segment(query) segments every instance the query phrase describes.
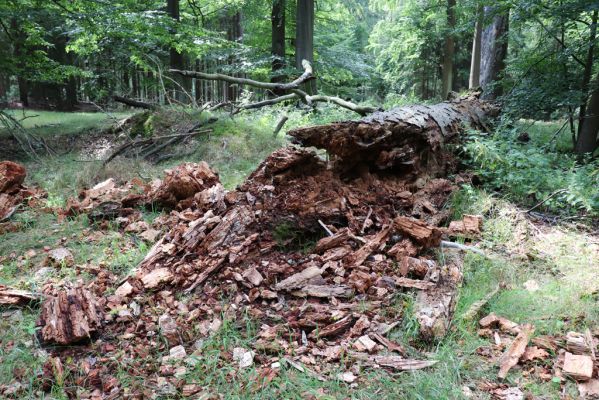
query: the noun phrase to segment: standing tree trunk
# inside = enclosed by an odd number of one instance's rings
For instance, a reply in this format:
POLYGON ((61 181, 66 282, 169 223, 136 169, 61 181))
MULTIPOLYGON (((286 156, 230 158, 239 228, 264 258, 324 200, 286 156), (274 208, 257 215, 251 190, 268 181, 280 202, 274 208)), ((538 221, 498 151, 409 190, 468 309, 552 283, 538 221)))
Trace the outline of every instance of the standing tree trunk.
POLYGON ((595 151, 599 145, 598 141, 599 125, 599 74, 597 74, 593 86, 594 86, 592 92, 584 118, 584 122, 580 129, 575 149, 576 153, 580 154, 591 153, 595 151))
MULTIPOLYGON (((296 29, 296 68, 302 69, 302 60, 308 60, 313 66, 313 55, 314 51, 313 46, 314 18, 314 0, 297 0, 296 29)), ((310 94, 315 94, 317 90, 315 80, 311 80, 305 84, 305 90, 310 94)))
MULTIPOLYGON (((180 77, 175 77, 175 82, 177 83, 174 88, 174 98, 180 102, 187 102, 189 99, 183 91, 190 92, 191 84, 190 78, 180 77)), ((177 69, 185 69, 185 64, 184 55, 175 48, 171 46, 169 50, 170 68, 177 69)), ((179 0, 167 0, 167 11, 170 17, 176 21, 175 26, 180 20, 180 13, 179 0)), ((174 28, 171 32, 173 36, 176 32, 174 28)))
POLYGON ((509 11, 499 13, 491 7, 486 6, 484 9, 485 16, 494 15, 492 22, 484 29, 482 34, 480 84, 485 91, 482 96, 486 99, 494 99, 498 97, 502 94, 502 89, 500 85, 496 84, 505 66, 505 59, 507 55, 508 44, 509 18, 509 11))
POLYGON ((455 12, 456 0, 447 0, 447 19, 448 31, 445 39, 444 56, 442 74, 442 98, 445 100, 452 89, 453 79, 453 63, 455 46, 454 39, 454 33, 456 21, 455 12))
POLYGON ((592 72, 594 56, 596 34, 599 11, 595 10, 593 14, 590 28, 589 47, 587 53, 587 57, 582 81, 581 90, 583 96, 583 101, 580 106, 578 130, 579 134, 581 132, 586 112, 589 86, 592 72))
MULTIPOLYGON (((241 22, 241 12, 238 11, 230 17, 226 18, 227 32, 227 40, 234 42, 241 42, 243 34, 241 22)), ((227 83, 225 86, 226 88, 225 99, 223 100, 233 102, 237 100, 239 91, 239 85, 227 83)), ((233 53, 228 59, 228 64, 231 65, 235 64, 236 59, 235 55, 233 53)))
POLYGON ((286 76, 277 72, 285 67, 285 0, 273 0, 271 19, 272 30, 271 37, 271 54, 273 59, 272 62, 272 75, 271 82, 281 82, 286 80, 286 76))
POLYGON ((481 47, 482 35, 483 19, 484 15, 483 6, 479 5, 477 9, 476 21, 475 26, 471 59, 470 75, 469 80, 469 88, 472 89, 476 88, 480 86, 480 78, 481 56, 481 47))

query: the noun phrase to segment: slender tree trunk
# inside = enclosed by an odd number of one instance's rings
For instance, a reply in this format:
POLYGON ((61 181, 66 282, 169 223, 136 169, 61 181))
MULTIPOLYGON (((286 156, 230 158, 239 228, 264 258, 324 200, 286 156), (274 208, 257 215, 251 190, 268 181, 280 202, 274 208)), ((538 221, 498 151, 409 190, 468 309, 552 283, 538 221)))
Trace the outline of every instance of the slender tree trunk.
POLYGON ((454 33, 456 21, 455 12, 456 0, 447 0, 447 23, 449 32, 447 34, 445 39, 444 56, 442 74, 442 98, 445 100, 452 89, 453 83, 453 72, 455 43, 454 42, 454 33))
POLYGON ((589 45, 581 87, 581 91, 583 95, 583 101, 580 106, 578 131, 580 134, 584 122, 584 118, 586 114, 587 103, 589 86, 591 78, 594 58, 595 44, 599 11, 595 10, 592 16, 592 22, 590 28, 589 45))
POLYGON ((286 4, 285 0, 273 0, 271 19, 272 30, 271 37, 271 54, 273 58, 272 63, 272 75, 271 82, 281 82, 286 80, 286 77, 277 72, 285 67, 285 8, 286 4))
MULTIPOLYGON (((179 84, 174 86, 175 99, 180 102, 188 102, 189 99, 182 90, 189 92, 191 87, 191 82, 189 78, 183 77, 175 77, 174 80, 179 84)), ((185 56, 173 47, 169 48, 170 67, 176 69, 185 69, 185 56)), ((179 0, 167 0, 167 11, 170 17, 174 19, 176 22, 180 21, 180 4, 179 0)), ((175 35, 175 29, 171 34, 175 35)))
MULTIPOLYGON (((296 29, 296 68, 302 69, 301 63, 304 59, 312 63, 314 60, 313 37, 314 27, 314 0, 297 0, 296 29)), ((310 94, 315 94, 317 90, 315 80, 311 80, 305 84, 305 90, 310 94)))
POLYGON ((584 121, 579 132, 575 150, 579 154, 592 153, 598 148, 599 118, 599 74, 597 74, 593 83, 593 87, 592 92, 584 118, 584 121))
MULTIPOLYGON (((241 22, 242 19, 241 14, 239 11, 227 19, 227 40, 234 42, 241 42, 243 34, 241 22)), ((238 97, 239 89, 240 91, 239 85, 226 83, 224 86, 225 92, 224 90, 225 101, 236 101, 238 97)), ((229 57, 228 62, 231 65, 236 62, 236 57, 233 55, 229 57)))
POLYGON ((11 28, 15 39, 13 47, 14 56, 17 61, 18 73, 17 77, 17 81, 19 92, 19 100, 24 108, 29 106, 28 95, 29 90, 28 86, 28 81, 23 75, 24 66, 22 61, 23 49, 24 34, 20 29, 17 21, 14 17, 11 21, 11 28))
POLYGON ((481 55, 481 44, 484 12, 482 4, 478 6, 475 26, 472 50, 470 71, 469 84, 470 89, 476 88, 480 86, 480 77, 481 55))
POLYGON ((505 59, 507 55, 509 23, 509 11, 500 14, 496 14, 492 7, 484 7, 485 16, 489 16, 494 15, 492 22, 484 29, 482 34, 480 84, 485 91, 482 96, 487 99, 494 99, 502 95, 502 91, 501 85, 497 83, 500 78, 501 73, 505 67, 505 59))

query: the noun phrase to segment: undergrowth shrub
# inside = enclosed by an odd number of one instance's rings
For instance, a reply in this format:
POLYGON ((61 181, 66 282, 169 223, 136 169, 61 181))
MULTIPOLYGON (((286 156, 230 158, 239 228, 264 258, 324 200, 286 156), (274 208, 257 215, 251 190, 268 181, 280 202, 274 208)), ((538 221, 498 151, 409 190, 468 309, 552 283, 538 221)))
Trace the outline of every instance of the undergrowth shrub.
POLYGON ((588 159, 579 161, 574 154, 555 150, 551 143, 552 138, 538 131, 529 142, 519 142, 516 137, 523 131, 519 124, 515 126, 500 127, 495 134, 489 136, 474 132, 469 132, 469 139, 463 147, 467 161, 482 181, 486 190, 499 191, 507 198, 529 208, 545 201, 538 209, 561 214, 581 214, 589 216, 599 215, 599 161, 588 159))

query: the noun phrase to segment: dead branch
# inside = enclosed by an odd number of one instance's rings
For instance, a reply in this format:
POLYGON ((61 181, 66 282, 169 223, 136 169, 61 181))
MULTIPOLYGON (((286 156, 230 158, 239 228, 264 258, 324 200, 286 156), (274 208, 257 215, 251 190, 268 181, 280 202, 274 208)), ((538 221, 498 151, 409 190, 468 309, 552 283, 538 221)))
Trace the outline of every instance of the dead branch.
POLYGON ((275 91, 286 91, 299 88, 302 84, 311 79, 315 79, 312 74, 312 66, 307 60, 303 60, 302 65, 304 69, 304 73, 297 79, 289 83, 279 83, 263 82, 245 78, 240 78, 218 73, 213 74, 194 71, 171 69, 169 71, 183 76, 209 80, 213 80, 222 81, 255 87, 275 91))
POLYGON ((132 107, 136 107, 151 110, 155 110, 157 107, 157 105, 152 104, 145 102, 135 100, 116 95, 114 95, 113 98, 114 101, 122 103, 132 107))
POLYGON ((254 103, 237 105, 237 109, 254 109, 276 104, 285 101, 298 99, 310 106, 318 102, 323 102, 332 103, 355 112, 362 116, 364 116, 377 110, 377 108, 366 106, 361 106, 338 97, 322 95, 310 95, 299 88, 300 86, 309 80, 314 79, 312 66, 307 60, 303 60, 302 64, 304 71, 301 76, 289 83, 275 83, 258 81, 246 78, 235 77, 218 73, 213 74, 194 71, 171 69, 169 71, 183 76, 209 80, 221 81, 254 87, 269 90, 277 94, 288 91, 292 93, 261 101, 254 103))

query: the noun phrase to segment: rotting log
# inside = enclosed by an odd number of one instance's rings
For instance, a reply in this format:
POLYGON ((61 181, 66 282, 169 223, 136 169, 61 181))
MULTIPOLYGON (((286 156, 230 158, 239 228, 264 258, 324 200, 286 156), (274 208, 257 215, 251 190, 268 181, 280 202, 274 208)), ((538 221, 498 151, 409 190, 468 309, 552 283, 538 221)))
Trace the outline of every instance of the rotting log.
POLYGON ((465 126, 487 131, 490 119, 498 115, 499 109, 496 105, 479 99, 481 92, 471 92, 464 96, 431 106, 417 105, 396 108, 388 111, 375 112, 360 120, 341 122, 325 125, 300 128, 289 131, 288 134, 294 138, 294 142, 305 147, 313 146, 325 150, 334 157, 335 161, 347 170, 360 164, 375 166, 380 170, 388 170, 413 171, 417 174, 439 175, 447 172, 447 165, 452 161, 442 149, 449 144, 456 143, 465 126))

